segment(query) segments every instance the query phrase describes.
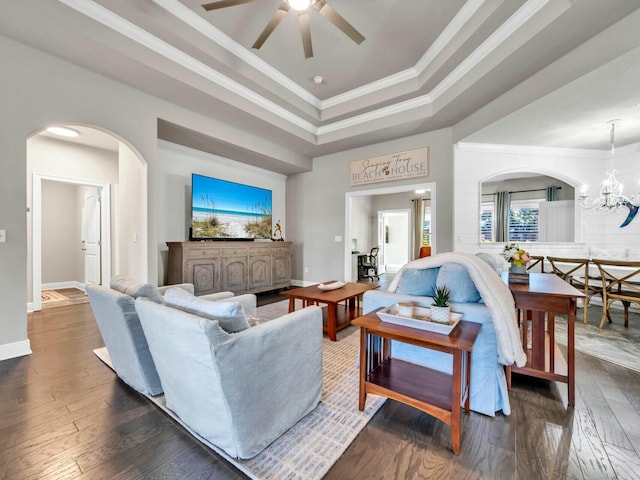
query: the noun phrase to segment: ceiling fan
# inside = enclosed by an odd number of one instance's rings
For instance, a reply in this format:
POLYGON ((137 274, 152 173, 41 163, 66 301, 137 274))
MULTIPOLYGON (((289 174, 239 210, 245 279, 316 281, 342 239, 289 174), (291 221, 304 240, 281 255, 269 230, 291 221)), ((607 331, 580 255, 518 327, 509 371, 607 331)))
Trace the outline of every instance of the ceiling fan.
MULTIPOLYGON (((251 48, 259 49, 274 30, 290 9, 297 11, 301 32, 305 58, 313 57, 313 53, 309 17, 309 9, 313 8, 321 15, 344 33, 358 45, 364 41, 365 37, 361 34, 348 22, 339 14, 324 0, 283 0, 277 10, 251 48)), ((221 0, 201 5, 206 11, 210 11, 243 4, 250 3, 257 0, 221 0)))

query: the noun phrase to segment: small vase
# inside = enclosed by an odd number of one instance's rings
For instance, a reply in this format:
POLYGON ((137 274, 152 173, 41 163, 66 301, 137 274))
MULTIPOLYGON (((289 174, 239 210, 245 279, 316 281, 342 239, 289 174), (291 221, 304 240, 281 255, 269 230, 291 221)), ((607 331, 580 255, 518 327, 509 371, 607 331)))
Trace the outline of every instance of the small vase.
POLYGON ((521 274, 525 274, 527 273, 526 266, 524 263, 522 266, 518 266, 512 263, 510 266, 510 272, 513 273, 521 274))
POLYGON ((431 320, 440 323, 449 324, 450 318, 450 307, 448 306, 444 307, 440 307, 433 305, 430 307, 431 313, 431 320))

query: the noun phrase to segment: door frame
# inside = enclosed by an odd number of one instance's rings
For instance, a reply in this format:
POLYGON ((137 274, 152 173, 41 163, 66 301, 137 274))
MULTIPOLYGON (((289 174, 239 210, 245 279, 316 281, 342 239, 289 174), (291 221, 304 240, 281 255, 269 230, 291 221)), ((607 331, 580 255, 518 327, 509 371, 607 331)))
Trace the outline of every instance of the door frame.
POLYGON ((408 192, 418 190, 429 190, 431 200, 432 252, 437 252, 435 233, 436 217, 436 182, 430 182, 428 183, 422 183, 390 187, 381 187, 369 190, 364 190, 345 192, 345 234, 344 238, 350 241, 343 241, 344 247, 344 276, 345 280, 355 281, 352 277, 352 257, 351 246, 352 230, 351 226, 352 220, 353 197, 382 195, 408 192))
POLYGON ((96 187, 100 189, 101 203, 101 229, 100 240, 102 249, 101 258, 102 280, 103 284, 108 283, 111 277, 111 205, 110 184, 105 182, 37 173, 33 172, 32 195, 33 195, 32 208, 32 301, 26 305, 28 312, 41 310, 42 272, 42 181, 46 180, 64 183, 96 187))

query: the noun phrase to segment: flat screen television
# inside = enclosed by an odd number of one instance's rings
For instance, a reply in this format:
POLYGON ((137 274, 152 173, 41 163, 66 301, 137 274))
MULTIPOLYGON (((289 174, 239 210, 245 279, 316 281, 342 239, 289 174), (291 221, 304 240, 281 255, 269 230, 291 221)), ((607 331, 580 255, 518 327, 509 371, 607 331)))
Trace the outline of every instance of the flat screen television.
POLYGON ((190 234, 191 240, 237 240, 270 239, 272 231, 272 191, 265 189, 196 174, 192 174, 192 214, 190 234))

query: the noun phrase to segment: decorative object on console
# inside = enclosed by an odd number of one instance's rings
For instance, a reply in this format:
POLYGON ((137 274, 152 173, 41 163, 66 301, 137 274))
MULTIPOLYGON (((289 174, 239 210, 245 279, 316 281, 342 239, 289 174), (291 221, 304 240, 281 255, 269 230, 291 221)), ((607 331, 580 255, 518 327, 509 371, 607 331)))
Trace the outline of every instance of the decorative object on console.
POLYGON ((515 242, 505 245, 503 253, 505 260, 509 262, 510 266, 509 275, 509 282, 514 283, 529 283, 529 275, 526 268, 528 263, 531 259, 531 255, 523 249, 521 249, 515 242))
POLYGON ((284 241, 281 224, 279 219, 276 223, 273 234, 272 239, 274 241, 284 241))
MULTIPOLYGON (((620 228, 627 226, 635 217, 639 211, 639 206, 634 204, 634 196, 627 197, 623 195, 623 186, 616 178, 617 170, 612 166, 605 171, 605 178, 597 198, 591 200, 587 195, 587 186, 583 184, 580 197, 580 205, 582 209, 586 211, 603 212, 609 214, 615 213, 623 207, 627 207, 629 211, 626 218, 620 226, 620 228)), ((615 150, 615 127, 621 121, 618 119, 607 121, 610 126, 610 141, 611 163, 613 166, 613 158, 615 150)))
POLYGON ((323 290, 333 290, 344 287, 345 286, 347 282, 343 280, 342 281, 338 281, 325 283, 321 283, 318 285, 318 289, 323 290))
POLYGON ((434 302, 431 308, 431 321, 448 324, 450 319, 450 307, 448 303, 451 293, 449 289, 444 285, 434 287, 432 298, 434 302))

